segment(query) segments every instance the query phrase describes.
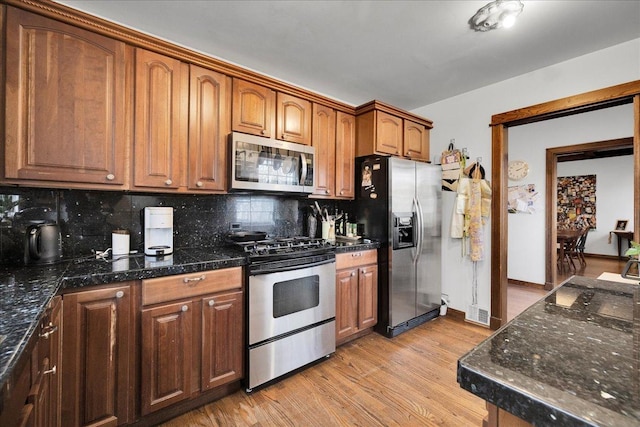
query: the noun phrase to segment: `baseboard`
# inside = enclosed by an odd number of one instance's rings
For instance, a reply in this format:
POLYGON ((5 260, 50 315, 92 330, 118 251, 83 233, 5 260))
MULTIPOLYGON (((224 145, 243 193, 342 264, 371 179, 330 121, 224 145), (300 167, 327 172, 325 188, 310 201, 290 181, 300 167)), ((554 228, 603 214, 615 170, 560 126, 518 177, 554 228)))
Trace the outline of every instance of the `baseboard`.
MULTIPOLYGON (((583 255, 588 258, 596 258, 617 261, 622 260, 616 255, 594 254, 587 253, 583 255)), ((622 259, 625 260, 629 258, 623 255, 622 259)), ((626 247, 625 250, 626 252, 626 247)))
POLYGON ((545 285, 544 284, 540 284, 524 281, 513 279, 506 279, 508 280, 508 284, 534 288, 537 289, 545 289, 545 285))
POLYGON ((465 312, 454 309, 448 307, 447 310, 446 317, 450 318, 457 321, 464 322, 466 317, 466 313, 465 312))

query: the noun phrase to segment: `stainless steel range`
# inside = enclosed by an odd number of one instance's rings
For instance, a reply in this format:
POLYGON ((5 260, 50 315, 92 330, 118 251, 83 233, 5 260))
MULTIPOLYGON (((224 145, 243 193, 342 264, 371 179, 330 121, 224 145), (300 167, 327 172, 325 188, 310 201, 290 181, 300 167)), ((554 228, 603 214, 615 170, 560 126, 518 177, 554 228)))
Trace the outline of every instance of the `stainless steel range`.
POLYGON ((312 239, 301 237, 240 243, 249 258, 248 301, 247 313, 248 321, 247 392, 251 392, 254 388, 267 383, 279 377, 335 352, 335 246, 322 239, 312 239))

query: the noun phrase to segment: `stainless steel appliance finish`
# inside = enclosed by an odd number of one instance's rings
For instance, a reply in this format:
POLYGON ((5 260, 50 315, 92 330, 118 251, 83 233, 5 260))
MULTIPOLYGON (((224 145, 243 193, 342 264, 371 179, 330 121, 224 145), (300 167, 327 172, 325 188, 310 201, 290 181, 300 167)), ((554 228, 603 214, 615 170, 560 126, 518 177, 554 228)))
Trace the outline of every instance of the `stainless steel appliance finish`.
POLYGON ((440 168, 429 164, 391 157, 371 156, 356 159, 361 186, 358 196, 358 219, 365 224, 365 235, 381 241, 383 247, 380 258, 379 313, 378 331, 391 337, 433 318, 439 314, 441 298, 441 175, 440 168))
POLYGON ((315 185, 315 148, 273 139, 233 132, 231 136, 231 143, 230 190, 252 190, 276 192, 312 193, 315 185))
POLYGON ((334 246, 320 239, 298 238, 288 238, 236 244, 241 246, 248 255, 249 263, 247 322, 248 326, 247 351, 247 388, 248 392, 285 374, 335 352, 335 255, 334 246))

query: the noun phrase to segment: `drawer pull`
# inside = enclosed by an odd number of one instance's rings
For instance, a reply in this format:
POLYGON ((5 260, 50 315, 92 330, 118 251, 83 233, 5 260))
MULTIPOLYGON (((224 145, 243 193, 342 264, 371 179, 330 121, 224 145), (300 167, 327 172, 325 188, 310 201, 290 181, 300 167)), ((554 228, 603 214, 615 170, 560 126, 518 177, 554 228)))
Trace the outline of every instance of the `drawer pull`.
POLYGON ((354 253, 353 252, 352 257, 361 257, 362 255, 362 253, 360 252, 356 253, 354 253))
POLYGON ((174 182, 170 179, 168 179, 165 181, 165 185, 168 186, 172 185, 173 183, 174 182))
POLYGON ((213 300, 209 300, 208 303, 208 305, 212 307, 213 306, 215 305, 215 301, 213 300))
POLYGON ((196 184, 196 186, 200 188, 204 186, 202 185, 204 185, 202 181, 197 181, 196 184))
POLYGON ((118 298, 118 299, 123 297, 124 296, 124 292, 122 291, 117 291, 115 297, 118 298))
POLYGON ((106 177, 107 180, 112 181, 115 179, 115 175, 113 174, 108 174, 106 177))
POLYGON ((51 369, 43 371, 43 375, 52 374, 54 374, 55 375, 57 371, 57 366, 54 365, 51 369))
POLYGON ((351 275, 352 277, 356 275, 356 273, 355 272, 351 272, 351 275))
POLYGON ((51 335, 54 333, 58 330, 58 326, 57 325, 55 326, 50 323, 47 327, 50 328, 45 332, 41 333, 40 336, 41 338, 48 339, 50 335, 51 335))
POLYGON ((187 305, 183 305, 181 308, 181 311, 184 312, 188 311, 189 307, 187 305))
POLYGON ((201 275, 201 276, 194 278, 185 278, 183 279, 183 283, 190 285, 188 286, 193 286, 199 282, 206 279, 206 275, 201 275))

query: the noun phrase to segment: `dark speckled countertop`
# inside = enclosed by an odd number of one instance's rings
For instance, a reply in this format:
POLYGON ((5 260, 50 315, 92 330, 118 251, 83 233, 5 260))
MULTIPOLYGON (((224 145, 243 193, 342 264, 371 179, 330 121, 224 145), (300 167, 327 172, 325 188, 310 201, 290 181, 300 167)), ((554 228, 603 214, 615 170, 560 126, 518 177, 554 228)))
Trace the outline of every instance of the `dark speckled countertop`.
POLYGON ((640 426, 640 286, 574 276, 511 321, 460 359, 458 363, 458 381, 463 388, 499 407, 535 425, 588 426, 640 426))
MULTIPOLYGON (((247 261, 242 252, 229 246, 215 248, 186 248, 176 249, 173 255, 166 257, 162 260, 141 255, 134 255, 113 261, 97 260, 93 257, 70 260, 49 266, 0 267, 0 390, 2 388, 36 328, 39 320, 51 300, 56 294, 68 292, 84 287, 179 274, 246 265, 247 261)), ((379 248, 380 244, 376 242, 366 243, 360 242, 336 243, 336 253, 379 248)))

